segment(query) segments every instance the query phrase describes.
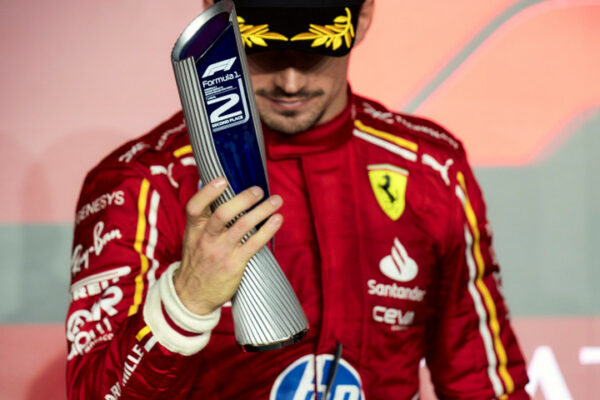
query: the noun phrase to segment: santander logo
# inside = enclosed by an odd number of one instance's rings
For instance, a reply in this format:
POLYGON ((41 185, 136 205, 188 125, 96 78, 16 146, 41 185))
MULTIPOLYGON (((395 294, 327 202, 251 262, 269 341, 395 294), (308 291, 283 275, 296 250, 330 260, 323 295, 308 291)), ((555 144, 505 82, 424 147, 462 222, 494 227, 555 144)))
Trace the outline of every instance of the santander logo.
POLYGON ((414 259, 409 256, 406 250, 399 240, 395 237, 394 241, 394 245, 391 250, 391 255, 385 256, 380 262, 380 271, 386 276, 394 280, 401 282, 407 282, 413 280, 416 276, 418 272, 418 266, 414 259))

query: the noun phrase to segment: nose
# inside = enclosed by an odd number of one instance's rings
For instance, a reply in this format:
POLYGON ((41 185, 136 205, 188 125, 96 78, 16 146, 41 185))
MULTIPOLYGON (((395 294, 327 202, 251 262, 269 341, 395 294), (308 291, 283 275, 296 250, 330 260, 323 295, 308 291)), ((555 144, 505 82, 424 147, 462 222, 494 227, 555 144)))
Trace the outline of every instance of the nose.
POLYGON ((299 92, 306 86, 307 82, 307 76, 293 66, 289 66, 281 70, 276 73, 275 83, 281 90, 287 94, 294 94, 299 92))

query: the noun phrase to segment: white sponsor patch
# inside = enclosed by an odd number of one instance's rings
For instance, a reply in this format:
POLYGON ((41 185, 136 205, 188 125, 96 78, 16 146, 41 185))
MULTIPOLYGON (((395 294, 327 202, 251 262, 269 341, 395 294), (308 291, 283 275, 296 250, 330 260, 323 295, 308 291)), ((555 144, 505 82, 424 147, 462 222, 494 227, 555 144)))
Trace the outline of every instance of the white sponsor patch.
POLYGON ((121 386, 125 387, 128 381, 142 359, 144 355, 144 351, 140 345, 136 343, 128 354, 124 363, 123 375, 122 377, 121 386))
POLYGON ((167 167, 166 167, 162 165, 154 165, 150 166, 150 170, 152 175, 166 175, 170 183, 173 187, 178 188, 179 186, 178 182, 174 179, 172 174, 173 170, 174 163, 170 162, 172 163, 169 163, 167 167))
POLYGON ((409 300, 417 302, 423 302, 426 292, 418 287, 409 288, 407 287, 399 286, 395 283, 389 284, 378 283, 375 279, 370 279, 367 283, 369 289, 367 294, 403 300, 409 300))
POLYGON ((181 164, 184 166, 196 166, 196 164, 195 160, 193 156, 188 156, 190 157, 185 157, 180 159, 181 164))
POLYGON ((455 149, 458 149, 460 146, 458 142, 445 132, 441 132, 426 126, 414 124, 410 122, 400 115, 395 113, 376 110, 373 106, 366 102, 362 104, 364 112, 379 120, 383 121, 389 124, 393 124, 395 122, 402 124, 408 128, 418 132, 424 133, 436 139, 446 142, 455 149))
POLYGON ((159 139, 154 149, 158 151, 162 150, 167 141, 170 136, 176 133, 181 131, 186 127, 184 122, 183 124, 183 121, 181 124, 164 132, 163 133, 159 139))
POLYGON ((120 277, 126 276, 131 272, 131 268, 129 266, 125 266, 116 269, 99 273, 85 278, 72 284, 70 288, 71 300, 74 301, 101 294, 103 290, 107 289, 110 285, 118 282, 120 277))
POLYGON ((121 390, 120 383, 117 381, 111 386, 109 394, 105 394, 104 399, 105 400, 115 400, 120 399, 121 395, 121 390))
POLYGON ((418 275, 418 266, 415 260, 410 257, 404 247, 396 237, 394 240, 394 245, 391 250, 391 254, 383 258, 380 262, 380 271, 386 276, 397 281, 406 282, 413 280, 418 275))
POLYGON ((127 355, 123 365, 123 373, 121 382, 117 381, 112 385, 110 389, 110 393, 104 394, 104 400, 116 400, 120 399, 122 394, 122 390, 126 385, 131 376, 136 369, 145 354, 142 348, 136 343, 127 355))
POLYGON ((137 142, 139 143, 134 144, 128 151, 120 156, 118 160, 122 162, 124 162, 129 163, 133 158, 136 154, 145 149, 150 147, 147 143, 141 142, 137 142))
POLYGON ((78 224, 90 216, 99 212, 114 204, 120 206, 124 204, 125 200, 124 193, 122 190, 119 190, 108 193, 106 193, 93 200, 92 202, 88 203, 83 206, 77 211, 75 223, 78 224))
POLYGON ((428 154, 422 154, 422 163, 427 166, 431 167, 433 170, 438 172, 443 180, 447 186, 450 186, 449 172, 449 168, 453 165, 454 161, 453 159, 448 159, 443 165, 436 160, 436 159, 428 154))
POLYGON ((372 314, 373 320, 379 323, 383 323, 389 325, 392 330, 403 330, 413 324, 415 316, 415 311, 403 311, 403 310, 376 305, 372 310, 372 314))
POLYGON ((112 340, 114 335, 110 321, 105 315, 111 317, 116 315, 118 311, 116 307, 123 298, 122 290, 117 286, 111 286, 102 292, 102 297, 96 302, 92 306, 90 310, 84 309, 77 310, 70 315, 67 321, 66 333, 67 339, 70 343, 69 360, 78 355, 82 355, 87 353, 99 342, 112 340))
POLYGON ((387 123, 391 125, 395 122, 394 113, 387 111, 380 111, 374 108, 371 104, 364 102, 363 105, 363 111, 368 114, 374 118, 387 123))
POLYGON ((119 229, 114 229, 108 232, 104 233, 104 222, 100 221, 94 226, 93 233, 93 244, 88 248, 84 248, 84 246, 80 244, 75 246, 71 257, 71 272, 73 277, 83 269, 87 269, 89 265, 90 254, 97 256, 101 254, 106 245, 113 240, 123 238, 119 229))

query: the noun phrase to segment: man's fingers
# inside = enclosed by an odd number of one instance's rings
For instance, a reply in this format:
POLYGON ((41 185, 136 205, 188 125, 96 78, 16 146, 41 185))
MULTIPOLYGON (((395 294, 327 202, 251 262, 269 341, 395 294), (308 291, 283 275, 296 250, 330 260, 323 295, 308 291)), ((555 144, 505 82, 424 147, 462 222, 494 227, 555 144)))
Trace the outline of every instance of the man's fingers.
POLYGON ((267 220, 265 224, 242 245, 237 250, 241 258, 247 262, 248 260, 270 241, 281 226, 283 222, 283 217, 279 214, 274 214, 267 220))
POLYGON ((229 228, 228 235, 232 242, 240 242, 243 238, 248 233, 259 223, 267 218, 279 209, 283 203, 282 198, 278 195, 274 195, 269 198, 258 205, 253 209, 242 216, 229 228))
POLYGON ((261 199, 263 195, 263 190, 255 186, 243 191, 227 202, 221 205, 216 209, 207 223, 205 228, 208 233, 212 235, 217 235, 221 233, 226 229, 226 225, 237 216, 251 207, 261 199))
POLYGON ((187 221, 189 225, 196 226, 200 224, 208 217, 207 213, 209 209, 210 204, 218 198, 225 190, 227 186, 227 181, 221 177, 210 182, 199 190, 187 203, 186 208, 187 221))

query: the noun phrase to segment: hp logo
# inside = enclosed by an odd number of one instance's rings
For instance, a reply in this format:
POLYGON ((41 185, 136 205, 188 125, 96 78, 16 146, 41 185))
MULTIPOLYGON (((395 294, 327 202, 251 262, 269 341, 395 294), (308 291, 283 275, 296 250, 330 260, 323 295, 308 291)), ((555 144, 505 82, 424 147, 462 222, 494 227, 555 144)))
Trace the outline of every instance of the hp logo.
POLYGON ((327 399, 322 398, 325 392, 327 381, 333 362, 334 356, 329 354, 316 355, 310 354, 298 359, 285 369, 277 378, 270 394, 270 400, 365 400, 359 374, 349 363, 341 358, 336 376, 327 399))

